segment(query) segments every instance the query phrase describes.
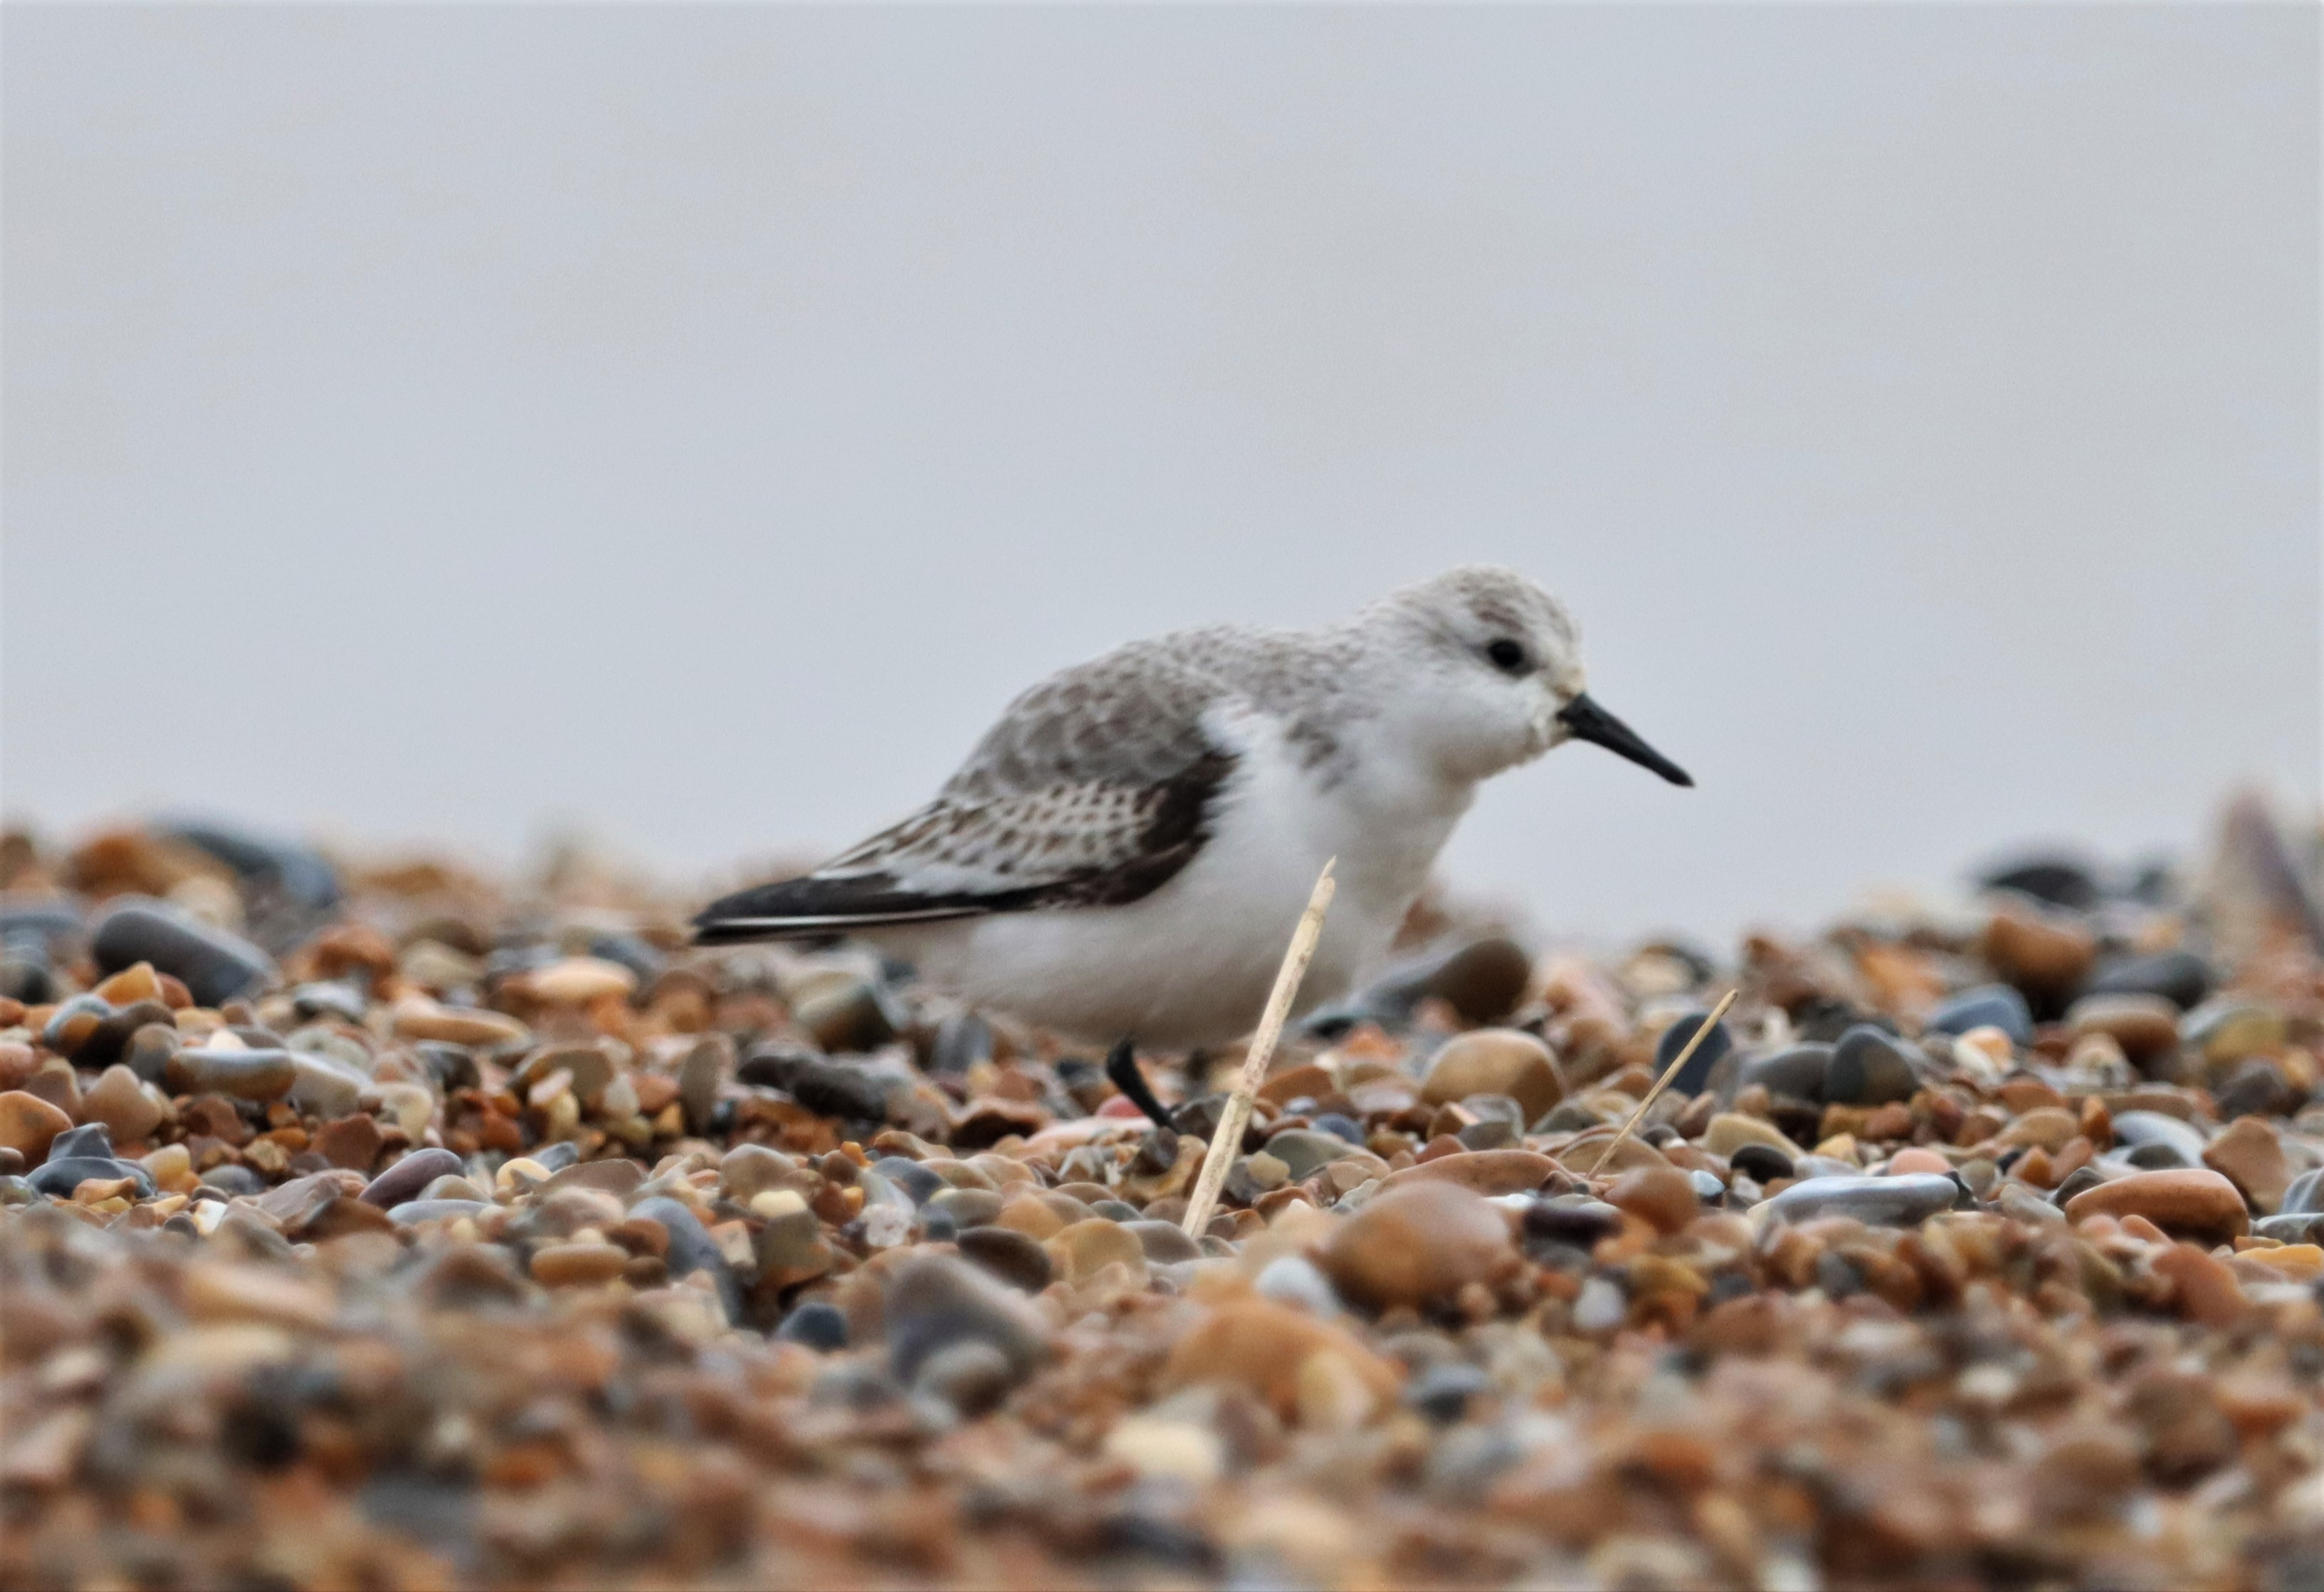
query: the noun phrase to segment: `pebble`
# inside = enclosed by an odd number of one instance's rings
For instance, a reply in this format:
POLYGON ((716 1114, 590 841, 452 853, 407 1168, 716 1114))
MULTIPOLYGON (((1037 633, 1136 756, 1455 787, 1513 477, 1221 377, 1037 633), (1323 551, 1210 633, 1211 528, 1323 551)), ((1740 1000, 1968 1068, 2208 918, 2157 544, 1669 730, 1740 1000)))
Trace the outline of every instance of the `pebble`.
POLYGON ((1685 1230, 1701 1212, 1701 1196, 1688 1175, 1670 1166, 1636 1168, 1618 1176, 1604 1196, 1606 1202, 1645 1221, 1659 1232, 1667 1236, 1685 1230))
POLYGON ((2220 1243, 2247 1233, 2249 1217, 2243 1197, 2230 1180, 2214 1170, 2144 1171, 2106 1182, 2076 1197, 2064 1210, 2068 1220, 2078 1223, 2092 1216, 2140 1216, 2170 1235, 2220 1243))
POLYGON ((627 1001, 637 986, 638 975, 620 963, 594 957, 576 957, 559 959, 526 974, 522 981, 526 995, 545 1004, 578 1006, 609 999, 627 1001))
POLYGON ((2088 985, 2088 998, 2119 995, 2159 997, 2183 1012, 2199 1004, 2209 992, 2215 979, 2210 967, 2202 958, 2188 950, 2175 949, 2144 956, 2126 957, 2107 962, 2099 967, 2088 985))
POLYGON ((2201 1151, 2202 1164, 2227 1177, 2243 1194, 2252 1208, 2262 1215, 2276 1213, 2293 1177, 2276 1131, 2262 1118, 2247 1116, 2236 1120, 2201 1151))
POLYGON ((97 921, 91 933, 89 952, 101 972, 116 973, 143 962, 181 981, 198 1006, 217 1007, 272 980, 276 973, 271 958, 248 941, 159 902, 129 900, 114 906, 97 921))
POLYGON ((1401 1382, 1394 1367, 1339 1325, 1296 1309, 1263 1300, 1249 1300, 1223 1305, 1213 1310, 1179 1337, 1159 1375, 1165 1390, 1218 1383, 1242 1388, 1262 1399, 1278 1420, 1295 1423, 1300 1419, 1302 1371, 1316 1356, 1333 1356, 1371 1398, 1384 1403, 1396 1398, 1401 1382))
MULTIPOLYGON (((1745 1145, 1758 1145, 1780 1154, 1788 1163, 1806 1152, 1771 1124, 1757 1118, 1732 1113, 1725 1113, 1713 1116, 1705 1130, 1703 1144, 1708 1152, 1732 1160, 1745 1145)), ((1791 1175, 1786 1171, 1775 1175, 1791 1175)))
MULTIPOLYGON (((1683 1096, 1694 1096, 1703 1091, 1713 1068, 1733 1050, 1732 1036, 1722 1022, 1713 1025, 1710 1032, 1667 1087, 1683 1096)), ((1657 1039, 1654 1070, 1657 1079, 1675 1060, 1709 1016, 1707 1010, 1684 1013, 1664 1030, 1657 1039)))
POLYGON ((464 1169, 460 1157, 443 1148, 424 1147, 407 1153, 370 1180, 358 1197, 364 1202, 388 1209, 417 1197, 438 1178, 460 1175, 464 1169))
POLYGON ((208 1047, 179 1049, 169 1063, 168 1086, 176 1094, 215 1094, 260 1102, 280 1099, 290 1093, 299 1074, 291 1053, 281 1049, 227 1050, 208 1047))
POLYGON ((1389 1189, 1430 1183, 1455 1185, 1472 1193, 1489 1197, 1526 1192, 1540 1188, 1559 1167, 1553 1158, 1535 1151, 1508 1148, 1453 1152, 1391 1173, 1384 1181, 1389 1189))
POLYGON ((83 1113, 106 1125, 116 1140, 126 1143, 143 1140, 171 1116, 167 1101, 154 1097, 149 1088, 127 1068, 117 1063, 106 1068, 96 1085, 83 1093, 83 1113))
POLYGON ((1797 1182, 1769 1199, 1765 1207, 1774 1219, 1797 1223, 1831 1216, 1845 1216, 1873 1226, 1913 1226, 1953 1206, 1961 1191, 1950 1177, 1926 1173, 1882 1177, 1830 1176, 1797 1182))
POLYGON ((2175 1052, 2179 1042, 2179 1010, 2161 995, 2131 992, 2116 992, 2088 995, 2070 1007, 2065 1019, 2078 1035, 2102 1034, 2113 1040, 2134 1065, 2144 1069, 2156 1066, 2175 1052))
POLYGON ((1828 1102, 1863 1106, 1876 1106, 1910 1099, 1919 1084, 1905 1050, 1886 1031, 1871 1024, 1857 1024, 1847 1030, 1836 1043, 1825 1071, 1822 1098, 1828 1102))
POLYGON ((1527 1124, 1539 1119, 1555 1108, 1565 1097, 1564 1086, 1550 1048, 1535 1035, 1512 1029, 1480 1029, 1456 1036, 1441 1047, 1431 1060, 1422 1087, 1421 1102, 1432 1106, 1453 1103, 1471 1095, 1502 1095, 1516 1100, 1527 1124))
POLYGON ((898 1273, 884 1299, 885 1334, 890 1363, 898 1377, 908 1384, 931 1357, 962 1342, 982 1342, 999 1351, 1015 1379, 1028 1375, 1047 1353, 1047 1333, 1040 1318, 1015 1292, 969 1264, 937 1255, 911 1261, 898 1273))
POLYGON ((775 1332, 778 1340, 799 1344, 816 1352, 827 1354, 841 1351, 848 1346, 851 1335, 846 1315, 835 1306, 825 1300, 807 1300, 789 1310, 775 1332))
POLYGON ((1828 1042, 1814 1041, 1790 1046, 1773 1054, 1757 1058, 1744 1063, 1737 1077, 1741 1087, 1762 1087, 1773 1095, 1817 1103, 1823 1101, 1826 1076, 1834 1053, 1834 1046, 1828 1042))
POLYGON ((1120 1265, 1142 1276, 1146 1263, 1146 1252, 1140 1238, 1120 1223, 1104 1217, 1093 1217, 1066 1226, 1043 1244, 1056 1273, 1070 1283, 1085 1282, 1109 1265, 1120 1265))
POLYGON ((1425 1181, 1387 1189, 1332 1230, 1313 1258, 1341 1296, 1375 1309, 1419 1304, 1454 1294, 1471 1282, 1491 1286, 1519 1266, 1505 1213, 1464 1188, 1446 1181, 1425 1181))
POLYGON ((1292 1128, 1269 1136, 1265 1153, 1284 1164, 1286 1178, 1291 1181, 1301 1181, 1329 1162, 1350 1154, 1353 1147, 1334 1134, 1292 1128))
POLYGON ((47 1156, 51 1141, 72 1126, 71 1117, 49 1101, 20 1089, 0 1093, 0 1147, 18 1152, 28 1163, 36 1164, 47 1156))
POLYGON ((1028 1292, 1039 1292, 1056 1277, 1056 1263, 1039 1241, 1014 1229, 998 1226, 981 1226, 961 1231, 956 1241, 961 1254, 1010 1284, 1028 1292))
POLYGON ((1929 1014, 1926 1026, 1930 1032, 1960 1036, 1986 1026, 1999 1029, 2020 1049, 2033 1042, 2033 1021, 2024 996, 2009 985, 1987 985, 1964 991, 1940 1003, 1929 1014))

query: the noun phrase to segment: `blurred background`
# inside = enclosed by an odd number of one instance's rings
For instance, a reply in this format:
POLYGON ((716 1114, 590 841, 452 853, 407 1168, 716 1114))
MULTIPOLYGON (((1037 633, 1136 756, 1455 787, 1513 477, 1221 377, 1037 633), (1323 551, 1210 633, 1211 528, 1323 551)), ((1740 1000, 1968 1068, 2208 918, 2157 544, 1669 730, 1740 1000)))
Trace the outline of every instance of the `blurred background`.
POLYGON ((1565 937, 1812 922, 1877 884, 1932 889, 2013 843, 2061 839, 2117 860, 2195 845, 2227 791, 2252 783, 2310 813, 2319 781, 2318 14, 2309 8, 9 8, 5 31, 5 807, 47 834, 156 810, 502 862, 567 831, 706 890, 775 856, 834 849, 927 796, 1017 689, 1129 637, 1219 619, 1308 625, 1461 560, 1512 563, 1564 594, 1584 625, 1595 694, 1698 778, 1687 792, 1582 746, 1492 784, 1447 855, 1448 877, 1565 937))

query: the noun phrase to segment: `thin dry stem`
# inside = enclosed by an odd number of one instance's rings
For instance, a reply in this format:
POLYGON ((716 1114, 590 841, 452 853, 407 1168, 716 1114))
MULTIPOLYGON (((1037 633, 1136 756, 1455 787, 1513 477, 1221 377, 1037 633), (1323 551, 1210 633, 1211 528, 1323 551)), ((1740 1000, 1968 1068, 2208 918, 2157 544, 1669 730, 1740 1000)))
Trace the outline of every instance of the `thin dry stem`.
POLYGON ((1712 1009, 1592 1166, 1590 1175, 1595 1176, 1605 1170, 1614 1153, 1643 1119, 1649 1107, 1679 1072, 1737 998, 1739 989, 1730 989, 1712 1009))
POLYGON ((1183 1231, 1198 1241, 1210 1218, 1236 1147, 1240 1145, 1255 1101, 1299 986, 1317 945, 1323 923, 1335 891, 1333 858, 1326 861, 1293 935, 1235 1087, 1210 1146, 1183 1223, 1183 1231))

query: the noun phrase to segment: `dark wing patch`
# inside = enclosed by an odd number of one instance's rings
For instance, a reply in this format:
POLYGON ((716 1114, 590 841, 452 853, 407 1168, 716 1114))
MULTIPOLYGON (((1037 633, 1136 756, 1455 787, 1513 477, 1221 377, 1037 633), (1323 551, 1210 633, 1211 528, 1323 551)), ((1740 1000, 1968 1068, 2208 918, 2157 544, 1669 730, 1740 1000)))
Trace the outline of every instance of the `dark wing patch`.
POLYGON ((982 799, 949 789, 945 797, 809 875, 756 887, 715 901, 694 920, 696 944, 730 944, 1038 909, 1129 904, 1154 892, 1185 866, 1207 839, 1212 801, 1236 767, 1233 754, 1208 747, 1167 778, 1136 789, 1094 782, 982 799))

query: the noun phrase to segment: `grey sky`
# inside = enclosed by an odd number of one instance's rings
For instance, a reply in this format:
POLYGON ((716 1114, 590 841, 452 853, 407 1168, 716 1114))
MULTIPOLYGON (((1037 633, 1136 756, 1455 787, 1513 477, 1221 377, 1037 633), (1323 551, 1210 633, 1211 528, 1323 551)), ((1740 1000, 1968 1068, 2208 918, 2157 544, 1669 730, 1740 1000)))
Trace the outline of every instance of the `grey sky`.
POLYGON ((1017 688, 1131 635, 1222 618, 1311 623, 1457 560, 1511 562, 1565 594, 1584 625, 1595 694, 1696 774, 1693 792, 1582 746, 1490 786, 1448 856, 1457 883, 1526 903, 1545 929, 1601 934, 1816 918, 1872 883, 1940 884, 1998 842, 2061 834, 2116 852, 2189 840, 2233 781, 2312 794, 2319 770, 2317 14, 2310 8, 1124 9, 52 9, 5 8, 5 804, 53 831, 158 802, 383 842, 438 838, 501 857, 559 820, 684 877, 788 847, 836 846, 921 800, 1017 688))

